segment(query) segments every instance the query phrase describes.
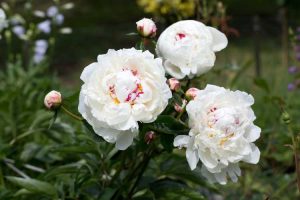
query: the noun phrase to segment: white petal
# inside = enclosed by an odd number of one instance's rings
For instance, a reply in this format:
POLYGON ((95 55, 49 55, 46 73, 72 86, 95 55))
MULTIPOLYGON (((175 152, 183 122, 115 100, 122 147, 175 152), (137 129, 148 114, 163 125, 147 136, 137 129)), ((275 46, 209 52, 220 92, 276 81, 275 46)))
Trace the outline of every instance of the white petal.
POLYGON ((116 142, 116 148, 120 150, 124 150, 126 149, 132 144, 134 136, 135 136, 135 133, 131 131, 122 131, 118 136, 116 142))
POLYGON ((208 183, 212 183, 211 184, 216 182, 216 179, 213 173, 210 173, 204 165, 202 165, 201 172, 201 174, 210 182, 208 183))
POLYGON ((257 146, 256 146, 252 143, 251 145, 252 151, 250 155, 246 156, 243 160, 243 161, 253 164, 257 164, 260 158, 260 151, 257 146))
POLYGON ((210 154, 210 152, 206 152, 199 150, 198 152, 200 159, 207 168, 215 168, 218 164, 217 160, 212 158, 210 154))
POLYGON ((187 146, 189 142, 191 137, 186 135, 180 135, 176 136, 174 140, 173 145, 176 147, 182 148, 183 147, 187 147, 187 146))
POLYGON ((220 183, 222 185, 228 184, 227 183, 226 171, 221 171, 223 172, 214 174, 215 177, 218 183, 220 183))
POLYGON ((184 78, 186 74, 183 73, 179 67, 171 63, 171 62, 167 60, 167 61, 164 62, 164 66, 166 70, 169 74, 175 78, 180 79, 184 78))
POLYGON ((253 142, 257 140, 260 136, 261 130, 258 126, 253 125, 249 128, 248 129, 246 133, 245 132, 245 137, 248 141, 249 142, 253 142))
POLYGON ((85 82, 88 81, 88 80, 90 76, 98 66, 98 63, 95 62, 91 64, 84 68, 84 69, 80 77, 81 80, 85 82))
POLYGON ((227 46, 228 42, 228 40, 224 33, 223 33, 216 29, 212 27, 208 27, 213 37, 213 47, 212 45, 213 51, 219 51, 223 49, 227 46))
POLYGON ((199 157, 197 151, 193 150, 193 149, 188 147, 186 151, 186 158, 191 169, 192 170, 194 170, 196 167, 199 160, 199 157))

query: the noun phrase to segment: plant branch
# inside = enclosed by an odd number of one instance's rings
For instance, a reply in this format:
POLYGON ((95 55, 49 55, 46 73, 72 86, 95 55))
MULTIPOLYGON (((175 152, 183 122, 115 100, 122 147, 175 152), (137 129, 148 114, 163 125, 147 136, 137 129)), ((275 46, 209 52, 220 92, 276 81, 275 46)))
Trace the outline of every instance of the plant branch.
POLYGON ((83 121, 83 118, 75 114, 70 111, 63 105, 61 105, 62 110, 67 114, 74 119, 79 121, 83 121))

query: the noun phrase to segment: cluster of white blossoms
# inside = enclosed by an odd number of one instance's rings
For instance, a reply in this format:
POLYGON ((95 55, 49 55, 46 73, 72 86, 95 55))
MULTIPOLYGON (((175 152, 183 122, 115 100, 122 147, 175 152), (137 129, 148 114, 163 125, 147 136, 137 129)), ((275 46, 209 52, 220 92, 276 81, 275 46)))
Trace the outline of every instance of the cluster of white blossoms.
MULTIPOLYGON (((130 146, 139 130, 139 123, 147 123, 154 122, 167 106, 173 92, 180 91, 180 82, 176 79, 189 78, 203 74, 213 67, 215 60, 215 52, 221 50, 226 47, 228 42, 226 36, 215 28, 206 26, 200 22, 188 20, 175 23, 165 30, 159 37, 156 50, 160 58, 156 58, 148 51, 132 49, 110 50, 105 54, 98 56, 98 61, 89 65, 83 70, 80 78, 83 82, 80 93, 78 109, 82 116, 93 128, 95 132, 108 142, 115 143, 117 149, 124 150, 130 146), (172 77, 167 81, 165 75, 167 71, 172 77)), ((190 88, 186 91, 182 106, 175 105, 175 110, 181 114, 186 110, 188 115, 190 131, 188 135, 180 135, 176 136, 173 143, 175 147, 186 148, 186 157, 189 165, 192 170, 196 168, 199 161, 202 161, 202 174, 211 182, 218 182, 226 185, 228 175, 235 183, 241 174, 239 166, 240 161, 255 164, 259 161, 260 151, 254 143, 260 136, 261 129, 254 125, 255 116, 251 106, 254 102, 253 97, 245 92, 228 90, 222 87, 208 85, 205 89, 190 88)), ((156 27, 153 21, 149 19, 143 19, 137 23, 137 29, 142 37, 150 39, 156 35, 156 27)), ((45 106, 51 107, 51 98, 45 106)))
POLYGON ((242 161, 255 164, 259 161, 260 153, 259 149, 252 143, 259 138, 261 132, 260 128, 254 125, 255 116, 250 106, 255 102, 252 96, 244 92, 226 90, 225 88, 212 85, 208 85, 204 90, 199 90, 194 100, 190 101, 186 108, 189 116, 189 125, 191 129, 188 136, 184 135, 177 136, 174 141, 174 146, 186 148, 186 157, 191 169, 195 169, 199 160, 203 163, 202 168, 202 174, 212 182, 218 182, 222 184, 227 184, 227 174, 235 183, 241 172, 237 162, 242 161))
POLYGON ((116 148, 123 150, 133 143, 133 139, 138 132, 138 122, 149 123, 154 121, 161 112, 165 109, 172 94, 166 82, 165 73, 162 64, 162 60, 158 58, 155 59, 153 54, 148 51, 137 50, 133 48, 131 49, 113 50, 109 50, 107 54, 98 56, 98 62, 93 63, 86 67, 80 77, 84 83, 81 89, 79 103, 79 111, 82 115, 93 128, 96 133, 104 138, 107 142, 116 143, 116 148))

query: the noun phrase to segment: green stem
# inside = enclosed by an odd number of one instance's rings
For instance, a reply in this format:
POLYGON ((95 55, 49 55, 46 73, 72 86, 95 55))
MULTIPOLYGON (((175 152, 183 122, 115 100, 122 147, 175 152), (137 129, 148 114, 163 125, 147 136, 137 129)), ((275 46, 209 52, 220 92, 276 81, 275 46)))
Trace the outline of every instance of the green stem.
POLYGON ((148 155, 146 152, 142 161, 142 164, 141 169, 136 180, 133 185, 128 195, 128 198, 131 199, 131 198, 134 193, 135 189, 138 185, 138 184, 148 165, 151 158, 151 152, 152 154, 151 150, 148 155))
POLYGON ((63 105, 61 105, 62 110, 67 114, 74 119, 79 121, 83 121, 83 118, 79 116, 78 116, 70 111, 63 105))
POLYGON ((181 116, 183 115, 186 110, 186 105, 183 106, 185 107, 183 107, 181 112, 180 112, 176 118, 178 120, 180 120, 181 116))

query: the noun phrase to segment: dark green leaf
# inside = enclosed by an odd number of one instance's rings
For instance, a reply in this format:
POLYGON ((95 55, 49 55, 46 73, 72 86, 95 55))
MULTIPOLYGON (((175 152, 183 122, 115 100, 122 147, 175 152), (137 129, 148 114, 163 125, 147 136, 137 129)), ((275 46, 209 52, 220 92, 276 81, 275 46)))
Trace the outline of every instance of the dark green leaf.
POLYGON ((254 79, 254 84, 264 90, 269 93, 270 91, 270 89, 268 83, 266 82, 267 81, 261 78, 257 77, 254 79))
POLYGON ((5 177, 11 182, 31 192, 36 193, 40 193, 45 194, 51 196, 57 196, 57 194, 56 190, 53 185, 50 184, 50 183, 34 179, 28 178, 22 178, 10 176, 5 177))

